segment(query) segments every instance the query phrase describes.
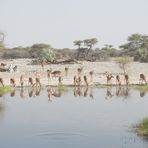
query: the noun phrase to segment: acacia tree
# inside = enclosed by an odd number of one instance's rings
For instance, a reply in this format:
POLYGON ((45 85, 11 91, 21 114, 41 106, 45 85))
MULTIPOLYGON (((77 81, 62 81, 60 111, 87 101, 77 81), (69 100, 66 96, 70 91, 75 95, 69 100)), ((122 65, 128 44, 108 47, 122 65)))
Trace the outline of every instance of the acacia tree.
POLYGON ((76 40, 73 42, 76 47, 77 45, 79 50, 80 49, 83 42, 83 41, 80 40, 76 40))
POLYGON ((132 35, 128 37, 127 42, 127 43, 120 46, 120 48, 126 49, 129 50, 136 50, 141 47, 142 41, 141 43, 142 39, 141 41, 142 37, 142 35, 140 34, 132 34, 132 35))
POLYGON ((133 53, 130 55, 134 56, 134 60, 138 60, 142 62, 148 62, 148 37, 147 35, 137 34, 131 34, 133 35, 129 36, 126 44, 120 46, 120 48, 124 49, 127 53, 133 53))
POLYGON ((30 51, 29 52, 31 56, 31 57, 36 58, 37 58, 42 61, 43 60, 51 61, 55 60, 55 52, 52 50, 51 45, 47 44, 46 44, 40 43, 42 44, 33 44, 31 47, 30 51))
POLYGON ((89 49, 93 49, 91 48, 98 43, 98 40, 95 38, 90 38, 92 39, 87 39, 83 40, 84 45, 89 49))
POLYGON ((106 52, 107 55, 111 57, 114 57, 116 53, 116 50, 113 45, 108 44, 104 44, 104 47, 101 48, 102 51, 106 52))
POLYGON ((115 59, 115 62, 123 72, 124 74, 124 76, 127 72, 127 68, 128 68, 130 63, 132 62, 132 58, 128 56, 123 56, 125 57, 119 57, 115 59))
POLYGON ((98 43, 98 40, 95 38, 90 38, 92 39, 87 39, 83 40, 84 45, 88 48, 87 55, 90 51, 91 49, 92 51, 92 47, 98 43))

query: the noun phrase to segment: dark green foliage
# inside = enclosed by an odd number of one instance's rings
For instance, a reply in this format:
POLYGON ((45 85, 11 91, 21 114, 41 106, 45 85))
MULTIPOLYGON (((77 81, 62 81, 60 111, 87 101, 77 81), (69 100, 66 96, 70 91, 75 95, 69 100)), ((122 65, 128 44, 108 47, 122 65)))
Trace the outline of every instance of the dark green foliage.
POLYGON ((128 37, 128 42, 125 44, 120 46, 120 48, 121 48, 125 51, 125 55, 133 56, 135 61, 146 62, 148 62, 148 36, 146 35, 138 34, 134 34, 128 37))
POLYGON ((148 118, 144 118, 142 121, 135 126, 137 134, 140 136, 148 137, 148 118))
POLYGON ((45 60, 51 62, 59 60, 67 60, 67 59, 87 61, 105 61, 110 60, 111 57, 121 57, 126 56, 133 57, 134 61, 147 62, 148 62, 148 36, 146 35, 138 34, 134 34, 130 36, 129 36, 126 43, 125 44, 120 46, 120 50, 116 49, 112 45, 106 44, 102 48, 98 48, 94 49, 93 47, 98 43, 98 40, 95 38, 86 39, 82 40, 78 40, 74 41, 74 45, 78 47, 77 49, 70 49, 66 48, 62 49, 55 49, 50 46, 52 45, 40 43, 41 44, 34 44, 30 47, 18 47, 10 49, 6 48, 3 43, 3 37, 5 36, 2 36, 2 40, 0 42, 0 58, 35 58, 41 60, 39 61, 45 60))

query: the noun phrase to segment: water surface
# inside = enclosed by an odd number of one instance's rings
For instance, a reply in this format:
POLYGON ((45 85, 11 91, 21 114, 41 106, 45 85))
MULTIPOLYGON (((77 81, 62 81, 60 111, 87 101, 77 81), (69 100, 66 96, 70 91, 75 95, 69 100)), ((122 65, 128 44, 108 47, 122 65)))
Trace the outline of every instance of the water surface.
POLYGON ((53 95, 49 94, 49 89, 39 90, 33 90, 26 88, 20 91, 18 88, 15 92, 1 96, 0 101, 0 147, 3 148, 50 148, 99 148, 148 148, 148 142, 145 140, 139 137, 131 130, 131 126, 148 116, 148 94, 126 88, 122 89, 110 88, 89 88, 88 90, 83 88, 70 88, 68 92, 60 92, 56 91, 53 95))

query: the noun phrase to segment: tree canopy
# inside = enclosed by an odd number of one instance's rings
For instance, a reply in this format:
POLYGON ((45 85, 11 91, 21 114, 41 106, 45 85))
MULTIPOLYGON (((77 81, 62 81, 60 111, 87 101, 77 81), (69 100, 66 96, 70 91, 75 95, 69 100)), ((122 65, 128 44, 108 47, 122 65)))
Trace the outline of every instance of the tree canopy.
POLYGON ((134 60, 137 60, 143 62, 148 62, 148 36, 146 35, 138 34, 138 33, 136 34, 132 34, 132 35, 128 37, 127 42, 126 44, 120 46, 120 48, 121 48, 127 51, 127 52, 131 52, 131 50, 134 57, 134 60))
POLYGON ((1 31, 0 31, 0 48, 4 48, 5 33, 1 31))

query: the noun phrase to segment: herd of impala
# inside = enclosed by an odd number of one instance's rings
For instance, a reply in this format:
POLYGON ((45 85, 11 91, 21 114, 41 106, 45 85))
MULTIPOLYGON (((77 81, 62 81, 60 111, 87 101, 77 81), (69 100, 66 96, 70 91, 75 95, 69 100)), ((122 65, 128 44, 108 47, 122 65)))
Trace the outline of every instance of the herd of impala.
MULTIPOLYGON (((90 71, 88 74, 88 76, 82 74, 83 72, 83 68, 85 67, 79 67, 78 69, 77 67, 77 72, 75 76, 74 74, 73 81, 73 85, 76 86, 82 86, 82 84, 86 87, 90 86, 89 85, 94 83, 93 80, 94 71, 90 71), (89 82, 88 80, 89 77, 89 82)), ((120 86, 121 85, 128 85, 130 84, 129 79, 129 75, 127 74, 120 75, 118 74, 114 75, 110 73, 106 72, 103 73, 103 74, 106 78, 106 84, 108 85, 112 85, 112 80, 115 79, 116 81, 116 85, 120 86), (124 82, 121 82, 121 75, 124 79, 124 82)), ((35 72, 33 77, 28 77, 27 79, 27 76, 23 75, 20 76, 20 86, 23 87, 25 81, 28 81, 28 86, 35 87, 33 86, 40 87, 42 86, 40 79, 41 77, 41 72, 35 72)), ((61 86, 62 84, 63 76, 68 76, 69 68, 70 67, 65 67, 64 72, 65 70, 65 74, 62 73, 62 71, 58 70, 53 71, 52 69, 48 69, 47 72, 48 85, 49 83, 50 85, 50 80, 53 78, 58 78, 58 81, 61 86)), ((147 82, 146 78, 144 74, 140 74, 139 77, 139 84, 147 84, 147 82)), ((10 85, 11 87, 15 87, 16 86, 16 82, 14 78, 10 78, 10 85)), ((3 78, 0 78, 0 85, 4 87, 5 86, 3 78)), ((42 64, 41 63, 42 71, 44 71, 44 65, 42 64)))

